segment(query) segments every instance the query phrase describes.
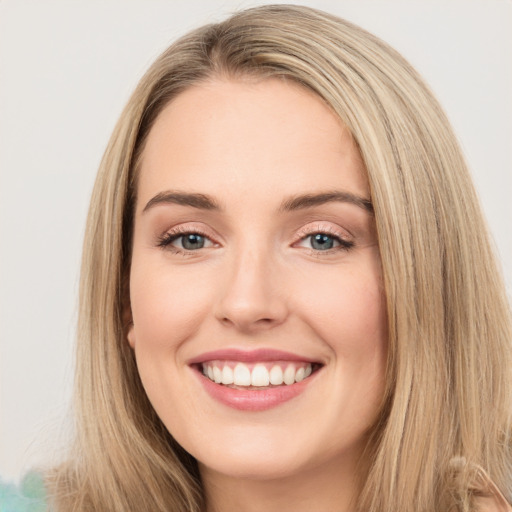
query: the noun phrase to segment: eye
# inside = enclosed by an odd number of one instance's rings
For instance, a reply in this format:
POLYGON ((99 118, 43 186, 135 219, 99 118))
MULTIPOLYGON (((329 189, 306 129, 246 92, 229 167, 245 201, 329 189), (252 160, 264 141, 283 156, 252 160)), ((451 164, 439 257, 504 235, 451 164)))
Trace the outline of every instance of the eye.
POLYGON ((177 252, 183 252, 196 251, 205 248, 211 247, 215 244, 205 235, 198 232, 169 232, 162 236, 159 241, 158 245, 163 248, 169 248, 174 250, 177 252))
POLYGON ((347 250, 353 247, 354 243, 351 241, 346 240, 336 235, 324 232, 314 232, 302 237, 297 245, 300 247, 304 247, 312 250, 315 252, 324 252, 340 250, 347 250))
POLYGON ((310 242, 311 247, 316 250, 327 250, 331 249, 336 246, 339 246, 339 241, 332 236, 324 233, 317 233, 309 236, 310 242))
POLYGON ((181 246, 181 248, 188 250, 195 250, 200 249, 204 247, 207 240, 204 236, 199 234, 194 233, 190 233, 185 235, 181 235, 175 239, 172 243, 176 243, 181 246))

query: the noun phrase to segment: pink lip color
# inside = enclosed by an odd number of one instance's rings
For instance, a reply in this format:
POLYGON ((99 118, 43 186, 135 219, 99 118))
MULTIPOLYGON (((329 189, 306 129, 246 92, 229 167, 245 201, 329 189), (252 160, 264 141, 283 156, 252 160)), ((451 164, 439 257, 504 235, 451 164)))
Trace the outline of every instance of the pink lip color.
POLYGON ((189 365, 214 360, 230 360, 242 362, 289 361, 293 361, 313 363, 318 362, 312 359, 288 352, 271 349, 260 349, 248 351, 237 349, 221 349, 201 354, 187 362, 189 365))
POLYGON ((199 371, 195 371, 201 383, 208 394, 215 399, 224 404, 235 409, 247 411, 263 411, 275 407, 288 401, 299 395, 304 391, 315 374, 300 382, 290 385, 283 385, 260 390, 256 390, 250 389, 246 390, 234 389, 225 385, 217 384, 201 374, 199 371))
MULTIPOLYGON (((303 381, 289 385, 284 385, 262 389, 236 389, 213 382, 202 374, 199 369, 195 367, 194 371, 206 392, 214 399, 232 408, 247 411, 264 411, 280 405, 292 399, 301 394, 315 377, 315 373, 303 381)), ((215 360, 225 360, 245 362, 293 361, 315 363, 312 359, 287 352, 270 349, 261 349, 250 351, 235 349, 222 349, 201 354, 188 362, 189 365, 199 365, 204 362, 215 360)))

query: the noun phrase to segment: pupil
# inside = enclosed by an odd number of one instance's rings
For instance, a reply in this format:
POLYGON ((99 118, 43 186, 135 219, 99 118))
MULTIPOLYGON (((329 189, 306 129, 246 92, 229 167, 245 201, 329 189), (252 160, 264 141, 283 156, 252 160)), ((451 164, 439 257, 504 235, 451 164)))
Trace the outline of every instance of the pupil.
POLYGON ((325 234, 319 233, 312 236, 312 248, 319 250, 327 250, 332 248, 334 244, 333 238, 325 234))
POLYGON ((185 236, 184 235, 182 243, 184 248, 188 250, 201 249, 204 245, 204 237, 200 235, 194 234, 189 234, 185 236))

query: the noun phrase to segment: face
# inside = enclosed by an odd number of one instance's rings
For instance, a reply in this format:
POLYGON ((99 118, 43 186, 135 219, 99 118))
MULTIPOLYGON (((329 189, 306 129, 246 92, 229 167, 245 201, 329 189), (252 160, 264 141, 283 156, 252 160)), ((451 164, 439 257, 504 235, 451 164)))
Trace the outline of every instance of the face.
POLYGON ((386 323, 379 254, 365 170, 358 151, 346 129, 319 98, 299 86, 276 80, 255 81, 215 81, 188 89, 173 100, 160 114, 148 137, 143 155, 137 194, 130 287, 133 324, 127 338, 135 353, 140 376, 152 405, 174 438, 199 461, 201 471, 246 478, 275 478, 347 463, 360 453, 365 434, 376 418, 383 393, 386 352, 386 323))

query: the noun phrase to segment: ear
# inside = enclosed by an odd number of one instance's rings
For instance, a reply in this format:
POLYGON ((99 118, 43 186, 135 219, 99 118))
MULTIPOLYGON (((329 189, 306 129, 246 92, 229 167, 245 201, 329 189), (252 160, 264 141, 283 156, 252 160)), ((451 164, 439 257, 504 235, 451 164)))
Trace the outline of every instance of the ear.
POLYGON ((128 303, 123 306, 123 315, 122 315, 124 331, 124 335, 128 342, 131 348, 134 349, 135 343, 135 337, 133 317, 131 307, 131 305, 129 301, 126 302, 128 303))
POLYGON ((132 320, 128 325, 126 333, 126 338, 131 348, 134 349, 135 347, 135 339, 134 324, 132 320))
POLYGON ((123 325, 124 335, 128 342, 128 343, 133 350, 135 346, 135 337, 133 317, 131 306, 130 296, 129 289, 129 279, 128 277, 124 279, 123 286, 122 309, 122 319, 123 325))

